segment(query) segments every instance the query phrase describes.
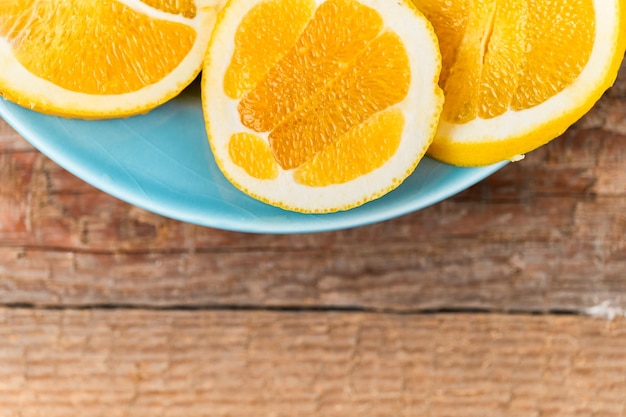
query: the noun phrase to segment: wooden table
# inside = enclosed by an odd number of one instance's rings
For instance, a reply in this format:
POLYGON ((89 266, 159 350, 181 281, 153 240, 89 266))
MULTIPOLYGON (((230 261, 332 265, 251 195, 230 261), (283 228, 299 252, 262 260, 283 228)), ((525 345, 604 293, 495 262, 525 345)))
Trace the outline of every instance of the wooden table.
POLYGON ((2 121, 0 127, 0 416, 216 416, 220 417, 321 416, 626 416, 626 85, 626 64, 617 83, 587 116, 557 140, 449 200, 394 220, 344 231, 299 235, 254 235, 203 228, 160 217, 110 197, 64 171, 32 147, 2 121))

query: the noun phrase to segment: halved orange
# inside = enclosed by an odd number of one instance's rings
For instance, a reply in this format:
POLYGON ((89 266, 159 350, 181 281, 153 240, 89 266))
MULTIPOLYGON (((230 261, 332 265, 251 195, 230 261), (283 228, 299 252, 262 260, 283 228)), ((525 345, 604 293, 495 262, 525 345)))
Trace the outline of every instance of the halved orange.
POLYGON ((148 111, 178 94, 198 75, 207 47, 214 20, 223 0, 101 0, 95 1, 73 0, 13 0, 0 2, 0 93, 6 98, 23 106, 45 113, 74 117, 99 118, 127 116, 148 111))
POLYGON ((451 164, 473 166, 484 165, 504 160, 515 160, 558 136, 588 111, 614 81, 626 48, 626 0, 412 0, 432 22, 439 39, 443 60, 443 67, 440 81, 446 100, 438 133, 429 151, 431 156, 451 164))
POLYGON ((381 196, 398 186, 414 169, 430 144, 436 129, 442 106, 442 94, 437 84, 441 63, 440 53, 432 26, 409 1, 345 0, 230 0, 220 14, 212 38, 203 72, 202 94, 207 131, 215 159, 225 176, 239 189, 259 200, 294 211, 320 213, 349 209, 381 196))

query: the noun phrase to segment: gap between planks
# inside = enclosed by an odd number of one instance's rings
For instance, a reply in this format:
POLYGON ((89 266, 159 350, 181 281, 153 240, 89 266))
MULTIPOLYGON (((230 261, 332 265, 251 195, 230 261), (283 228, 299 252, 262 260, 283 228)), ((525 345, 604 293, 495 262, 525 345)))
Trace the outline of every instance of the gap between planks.
POLYGON ((591 315, 602 316, 602 314, 593 314, 592 309, 578 310, 558 309, 538 310, 471 308, 444 308, 402 309, 349 306, 281 306, 210 304, 173 305, 125 304, 67 304, 63 305, 49 304, 19 303, 0 303, 0 309, 40 310, 44 311, 120 310, 155 311, 195 311, 218 312, 229 311, 238 312, 313 313, 336 313, 377 314, 402 316, 421 315, 487 315, 491 314, 500 315, 539 316, 544 315, 567 316, 586 316, 591 315))

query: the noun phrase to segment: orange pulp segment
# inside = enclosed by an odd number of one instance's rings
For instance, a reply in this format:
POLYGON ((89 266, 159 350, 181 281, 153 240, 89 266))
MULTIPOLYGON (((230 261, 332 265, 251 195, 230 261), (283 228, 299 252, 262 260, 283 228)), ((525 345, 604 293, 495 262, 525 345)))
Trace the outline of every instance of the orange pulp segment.
POLYGON ((540 104, 555 95, 573 82, 583 70, 592 51, 595 29, 595 17, 593 0, 467 0, 451 3, 440 0, 413 0, 431 21, 441 41, 443 68, 440 83, 446 97, 443 115, 444 120, 456 123, 466 123, 478 117, 485 119, 496 117, 510 110, 521 111, 540 104))

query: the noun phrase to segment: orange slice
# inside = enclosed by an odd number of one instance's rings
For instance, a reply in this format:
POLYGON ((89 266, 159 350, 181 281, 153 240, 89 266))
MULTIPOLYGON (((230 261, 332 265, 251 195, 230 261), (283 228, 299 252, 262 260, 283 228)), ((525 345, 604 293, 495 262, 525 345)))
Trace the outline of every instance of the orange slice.
POLYGON ((294 211, 320 213, 349 209, 381 196, 398 186, 414 169, 432 141, 441 111, 443 96, 437 84, 441 63, 436 37, 430 23, 407 1, 347 0, 230 0, 219 15, 203 72, 203 104, 209 139, 217 163, 224 174, 236 187, 259 200, 294 211))
POLYGON ((443 62, 440 84, 443 88, 446 100, 438 133, 429 152, 433 157, 455 165, 479 166, 505 160, 515 160, 558 136, 588 111, 614 81, 626 48, 626 0, 413 0, 416 5, 431 21, 440 40, 443 62))
POLYGON ((14 0, 0 2, 0 91, 4 97, 23 106, 45 113, 74 117, 99 118, 126 116, 147 111, 175 96, 198 75, 207 48, 211 30, 222 0, 101 0, 95 1, 73 0, 14 0))

